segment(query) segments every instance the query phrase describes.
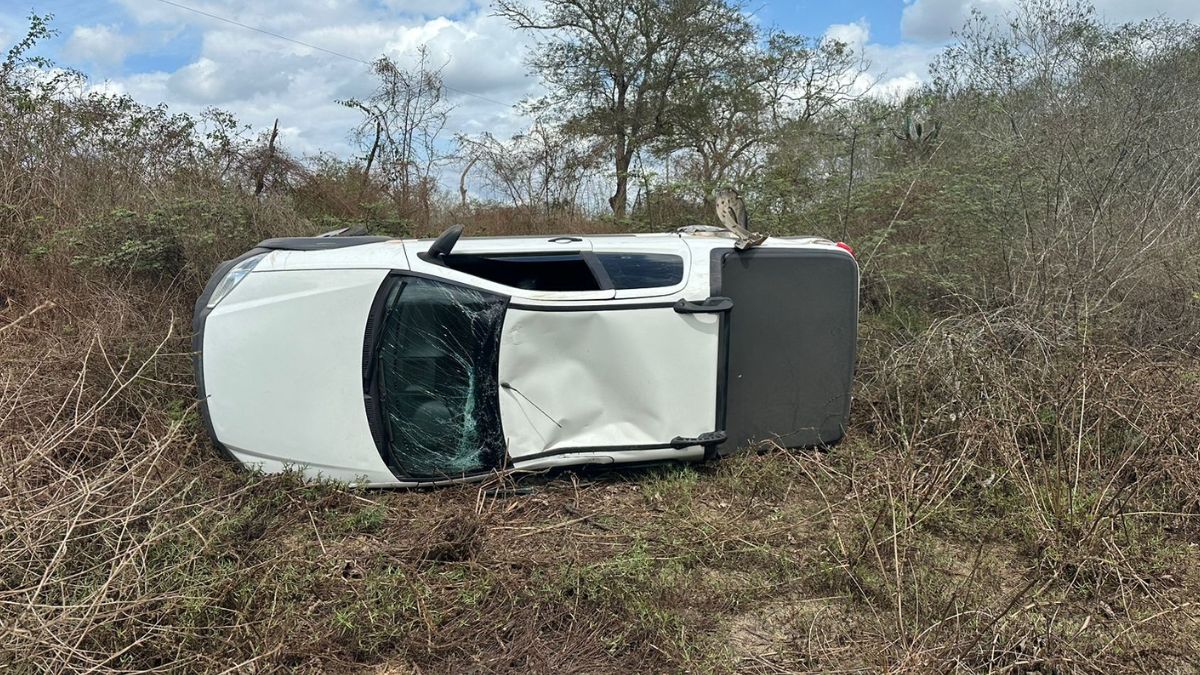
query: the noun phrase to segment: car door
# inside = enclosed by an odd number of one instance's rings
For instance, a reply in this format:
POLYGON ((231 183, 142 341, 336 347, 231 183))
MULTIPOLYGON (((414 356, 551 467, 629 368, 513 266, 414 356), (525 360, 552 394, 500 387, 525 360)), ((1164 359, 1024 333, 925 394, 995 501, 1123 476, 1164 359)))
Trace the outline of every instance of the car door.
POLYGON ((501 414, 511 458, 517 465, 544 458, 580 461, 571 455, 608 456, 617 461, 671 457, 670 451, 704 450, 722 437, 718 422, 719 375, 723 374, 721 340, 724 323, 720 317, 730 309, 728 301, 708 298, 707 275, 694 272, 689 246, 676 235, 592 237, 590 250, 613 289, 612 301, 593 303, 511 301, 505 320, 500 349, 501 414))
MULTIPOLYGON (((608 303, 603 306, 525 305, 511 302, 505 316, 499 353, 500 413, 510 458, 516 464, 546 458, 564 458, 564 464, 579 460, 571 455, 609 455, 620 452, 625 460, 638 461, 632 453, 650 451, 697 451, 724 439, 716 425, 721 306, 682 301, 647 303, 608 303)), ((646 459, 670 457, 670 453, 657 452, 646 459)))
POLYGON ((509 457, 514 464, 547 458, 607 455, 648 452, 647 457, 694 455, 724 438, 717 427, 717 398, 721 313, 728 311, 727 303, 684 296, 689 268, 687 246, 675 237, 654 238, 641 247, 635 237, 611 238, 556 237, 552 238, 464 239, 454 246, 453 253, 433 262, 416 247, 409 254, 413 270, 509 296, 500 337, 497 379, 501 425, 509 457), (607 269, 599 260, 610 253, 607 269))

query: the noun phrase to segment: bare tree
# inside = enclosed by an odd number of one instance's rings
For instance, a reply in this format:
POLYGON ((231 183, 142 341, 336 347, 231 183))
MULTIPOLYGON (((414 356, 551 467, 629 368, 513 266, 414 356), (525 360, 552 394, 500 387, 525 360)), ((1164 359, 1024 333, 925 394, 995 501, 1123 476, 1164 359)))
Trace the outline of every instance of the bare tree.
POLYGON ((515 135, 509 140, 499 140, 488 132, 472 138, 461 134, 457 140, 469 167, 478 166, 482 173, 482 178, 493 191, 503 194, 514 205, 542 210, 547 214, 574 205, 585 182, 599 166, 603 151, 602 144, 582 142, 564 133, 554 125, 537 119, 528 131, 515 135))
POLYGON ((940 140, 951 134, 959 153, 992 156, 1006 160, 995 192, 1011 200, 995 214, 995 226, 1005 237, 1009 287, 997 291, 1041 308, 1059 300, 1085 315, 1141 297, 1158 282, 1152 273, 1170 251, 1184 248, 1200 207, 1200 107, 1194 95, 1200 85, 1200 69, 1194 46, 1200 43, 1200 28, 1159 19, 1117 26, 1106 25, 1089 3, 1079 0, 1023 0, 1000 21, 976 13, 933 66, 934 90, 945 99, 942 114, 958 116, 968 133, 943 127, 940 140))
POLYGON ((424 46, 419 49, 416 69, 407 70, 385 55, 374 62, 373 70, 379 81, 375 91, 365 99, 351 99, 340 101, 343 105, 362 111, 363 119, 353 133, 354 139, 364 151, 364 180, 370 180, 371 171, 377 167, 402 216, 410 216, 419 211, 427 220, 436 186, 436 171, 444 158, 438 147, 438 140, 445 127, 451 107, 446 98, 441 73, 442 67, 431 67, 428 49, 424 46))
POLYGON ((866 68, 866 63, 846 44, 831 40, 813 40, 784 33, 773 33, 760 45, 751 45, 732 58, 708 82, 690 83, 681 88, 679 113, 672 121, 670 133, 656 145, 660 155, 684 151, 681 163, 684 171, 696 184, 706 199, 713 189, 730 182, 735 183, 762 162, 762 149, 787 125, 805 124, 836 106, 852 102, 857 96, 856 81, 866 68))

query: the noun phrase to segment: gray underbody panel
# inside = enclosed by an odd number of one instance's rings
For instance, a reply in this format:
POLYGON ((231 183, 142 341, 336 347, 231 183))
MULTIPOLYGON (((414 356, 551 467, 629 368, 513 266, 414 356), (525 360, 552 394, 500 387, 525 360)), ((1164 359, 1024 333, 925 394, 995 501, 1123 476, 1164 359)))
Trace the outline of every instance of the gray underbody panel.
POLYGON ((841 440, 848 422, 856 354, 858 292, 858 266, 848 254, 810 250, 756 248, 743 251, 717 250, 712 261, 712 294, 732 298, 727 337, 727 371, 724 378, 724 426, 729 439, 718 450, 723 455, 757 443, 772 440, 787 448, 828 445, 841 440))

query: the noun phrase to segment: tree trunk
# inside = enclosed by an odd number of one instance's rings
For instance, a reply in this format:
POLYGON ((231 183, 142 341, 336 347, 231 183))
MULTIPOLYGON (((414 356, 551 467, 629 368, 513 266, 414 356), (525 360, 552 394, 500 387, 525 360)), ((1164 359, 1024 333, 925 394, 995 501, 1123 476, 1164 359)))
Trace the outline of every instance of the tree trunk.
POLYGON ((479 156, 473 156, 464 167, 460 175, 459 183, 460 205, 465 208, 468 204, 468 191, 466 185, 466 181, 468 173, 479 160, 479 156))
POLYGON ((278 118, 276 118, 269 138, 266 155, 262 163, 257 172, 255 183, 255 189, 254 194, 257 199, 265 189, 265 176, 274 160, 275 150, 275 143, 278 131, 278 118))
POLYGON ((712 212, 715 206, 714 197, 715 191, 727 186, 719 184, 722 177, 716 176, 715 163, 711 161, 709 153, 701 150, 698 153, 701 159, 701 185, 703 206, 705 212, 712 212))
POLYGON ((632 155, 622 139, 617 143, 615 159, 616 179, 616 187, 613 196, 608 200, 615 219, 619 220, 625 218, 626 214, 628 186, 629 168, 631 163, 632 155))
POLYGON ((363 185, 366 186, 369 180, 369 175, 380 145, 382 130, 382 123, 376 122, 376 131, 373 143, 367 157, 363 175, 363 185))
POLYGON ((848 220, 852 197, 857 139, 859 132, 858 128, 854 126, 853 130, 849 161, 847 187, 844 206, 842 212, 842 228, 841 239, 844 240, 848 238, 848 220))

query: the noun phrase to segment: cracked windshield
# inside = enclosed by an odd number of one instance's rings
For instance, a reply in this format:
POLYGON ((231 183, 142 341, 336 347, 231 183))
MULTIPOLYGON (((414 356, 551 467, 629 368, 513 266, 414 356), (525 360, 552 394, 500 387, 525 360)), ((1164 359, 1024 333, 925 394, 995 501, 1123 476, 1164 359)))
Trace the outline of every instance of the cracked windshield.
POLYGON ((496 374, 500 328, 506 303, 503 297, 421 278, 407 278, 396 283, 389 295, 377 361, 383 405, 387 450, 390 461, 406 475, 415 478, 450 477, 499 467, 503 446, 498 411, 496 374))

